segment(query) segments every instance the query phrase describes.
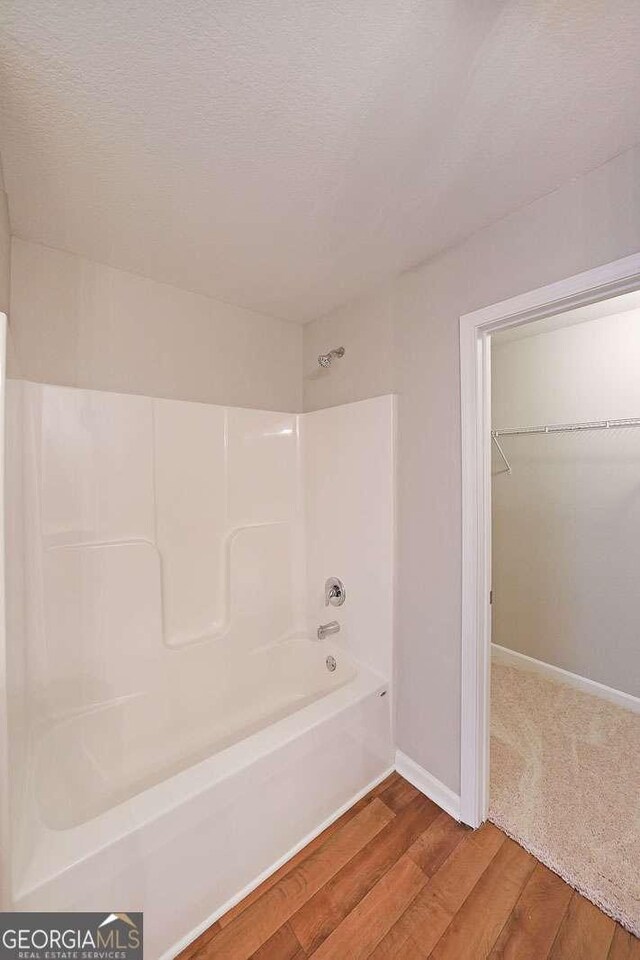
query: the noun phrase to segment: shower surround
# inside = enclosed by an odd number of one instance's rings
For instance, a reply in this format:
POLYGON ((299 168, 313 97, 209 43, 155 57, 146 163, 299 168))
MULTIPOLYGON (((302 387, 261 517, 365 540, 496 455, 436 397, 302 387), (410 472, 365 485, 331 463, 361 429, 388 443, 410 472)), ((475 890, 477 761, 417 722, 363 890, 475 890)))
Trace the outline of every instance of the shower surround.
POLYGON ((392 675, 394 442, 394 401, 388 396, 301 416, 10 381, 7 385, 7 463, 8 643, 11 866, 7 882, 12 907, 27 909, 144 910, 147 956, 169 956, 392 767, 389 683, 392 675), (342 631, 330 640, 315 641, 316 626, 327 618, 323 582, 334 574, 346 583, 348 600, 335 614, 342 631))

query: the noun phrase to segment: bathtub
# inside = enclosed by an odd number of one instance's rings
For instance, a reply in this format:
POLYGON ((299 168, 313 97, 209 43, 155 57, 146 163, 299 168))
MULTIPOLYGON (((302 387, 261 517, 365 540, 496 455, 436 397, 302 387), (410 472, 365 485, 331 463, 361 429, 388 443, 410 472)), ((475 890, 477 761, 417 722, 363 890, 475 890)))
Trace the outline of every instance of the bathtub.
POLYGON ((146 690, 82 708, 34 728, 26 787, 14 847, 14 910, 144 911, 145 960, 169 959, 390 771, 393 757, 388 682, 352 659, 332 642, 291 639, 232 658, 225 655, 219 668, 213 659, 207 670, 182 667, 153 678, 146 690))

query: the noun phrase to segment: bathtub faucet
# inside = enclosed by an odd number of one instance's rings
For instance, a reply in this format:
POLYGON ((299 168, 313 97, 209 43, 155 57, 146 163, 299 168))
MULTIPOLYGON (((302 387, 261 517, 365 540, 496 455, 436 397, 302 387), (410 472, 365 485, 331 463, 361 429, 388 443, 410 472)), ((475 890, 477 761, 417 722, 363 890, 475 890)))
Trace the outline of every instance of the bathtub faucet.
POLYGON ((321 640, 328 636, 340 632, 340 624, 336 621, 331 621, 330 623, 319 625, 317 632, 317 638, 321 640))

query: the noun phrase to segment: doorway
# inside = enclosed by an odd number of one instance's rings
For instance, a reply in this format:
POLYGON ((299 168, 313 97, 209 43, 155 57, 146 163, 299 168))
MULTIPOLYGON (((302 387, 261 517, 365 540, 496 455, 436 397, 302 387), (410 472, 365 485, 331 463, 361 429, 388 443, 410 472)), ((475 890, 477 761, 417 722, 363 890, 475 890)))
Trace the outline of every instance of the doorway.
POLYGON ((491 468, 493 443, 491 433, 491 336, 498 332, 601 303, 612 298, 640 290, 640 253, 602 266, 462 316, 460 322, 462 463, 462 612, 461 679, 461 820, 475 828, 487 819, 489 808, 491 589, 491 468))

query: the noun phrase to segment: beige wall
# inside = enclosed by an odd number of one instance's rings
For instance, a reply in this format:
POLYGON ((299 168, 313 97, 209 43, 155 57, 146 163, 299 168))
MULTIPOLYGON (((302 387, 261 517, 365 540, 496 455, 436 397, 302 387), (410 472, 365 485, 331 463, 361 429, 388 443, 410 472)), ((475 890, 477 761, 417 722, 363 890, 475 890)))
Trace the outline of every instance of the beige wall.
POLYGON ((302 334, 301 327, 121 271, 63 252, 13 238, 12 247, 11 325, 21 374, 25 379, 63 385, 212 403, 297 412, 302 409, 302 334))
MULTIPOLYGON (((640 695, 640 646, 637 642, 640 604, 636 578, 640 567, 640 430, 612 429, 607 431, 507 437, 501 441, 513 469, 508 475, 498 456, 494 456, 493 499, 493 642, 634 695, 640 695)), ((494 339, 492 355, 493 426, 499 428, 640 417, 640 310, 635 310, 516 340, 494 339)))
MULTIPOLYGON (((461 567, 459 350, 458 319, 460 314, 640 250, 640 150, 634 149, 481 231, 429 263, 402 275, 382 294, 305 329, 305 338, 318 337, 320 327, 331 328, 332 341, 341 333, 365 338, 368 314, 377 315, 384 301, 391 330, 380 342, 376 361, 369 355, 366 369, 356 384, 358 398, 369 388, 374 394, 390 362, 385 344, 395 340, 394 386, 398 393, 398 516, 397 615, 398 707, 397 746, 453 790, 460 790, 460 573, 461 567)), ((335 402, 327 378, 323 402, 335 402)), ((339 402, 349 398, 342 389, 339 402)))

